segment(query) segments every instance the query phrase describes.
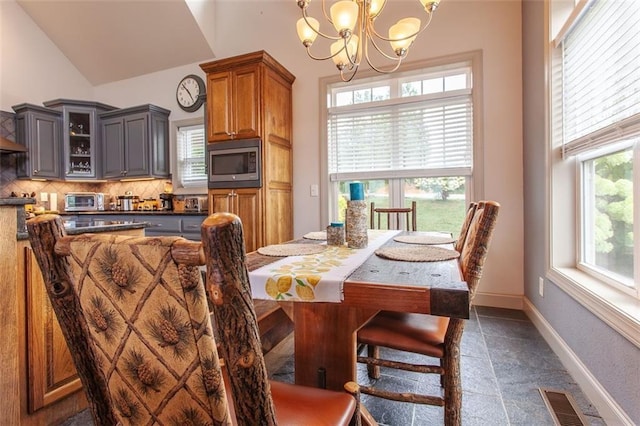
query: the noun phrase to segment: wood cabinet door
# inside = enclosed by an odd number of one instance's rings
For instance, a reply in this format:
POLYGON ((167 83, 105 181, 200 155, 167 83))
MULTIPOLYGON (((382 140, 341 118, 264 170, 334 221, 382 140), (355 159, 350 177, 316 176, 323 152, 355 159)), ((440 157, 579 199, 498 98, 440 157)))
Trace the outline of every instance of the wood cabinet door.
POLYGON ((252 66, 228 72, 212 73, 207 76, 207 137, 209 142, 214 142, 255 137, 259 136, 258 67, 252 66))
POLYGON ((262 228, 260 198, 260 188, 249 188, 247 189, 218 189, 209 191, 209 210, 211 213, 216 212, 228 212, 236 214, 242 220, 245 243, 245 248, 247 252, 256 251, 262 244, 262 228))
POLYGON ((255 66, 235 70, 233 74, 233 92, 232 96, 233 122, 233 130, 234 134, 232 139, 245 139, 259 136, 259 119, 260 103, 258 91, 259 83, 259 69, 255 66))
POLYGON ((262 230, 263 226, 260 201, 260 189, 252 188, 248 189, 239 189, 235 190, 234 202, 235 206, 235 211, 242 221, 245 243, 246 252, 251 252, 256 250, 263 245, 262 230))
POLYGON ((46 292, 42 275, 34 254, 30 247, 25 247, 23 255, 25 263, 26 279, 27 352, 28 366, 28 409, 30 413, 55 402, 81 389, 82 385, 76 371, 74 363, 46 292))
POLYGON ((232 131, 232 124, 231 119, 232 109, 231 105, 232 89, 232 77, 231 72, 210 73, 207 77, 207 138, 209 142, 223 141, 229 139, 232 131))
POLYGON ((231 189, 219 189, 215 190, 209 190, 209 213, 222 212, 227 212, 236 213, 232 205, 232 199, 233 193, 231 189))

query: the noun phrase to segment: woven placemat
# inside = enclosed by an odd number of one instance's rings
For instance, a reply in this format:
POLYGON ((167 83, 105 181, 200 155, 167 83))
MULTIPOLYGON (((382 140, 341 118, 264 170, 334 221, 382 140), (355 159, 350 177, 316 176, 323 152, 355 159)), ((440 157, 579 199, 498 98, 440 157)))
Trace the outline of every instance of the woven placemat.
POLYGON ((310 232, 304 235, 303 238, 313 240, 325 240, 327 239, 327 235, 326 231, 313 231, 315 232, 310 232))
POLYGON ((375 254, 383 258, 394 260, 418 262, 427 262, 448 260, 457 258, 461 255, 457 251, 438 247, 428 246, 401 247, 384 247, 375 251, 375 254))
POLYGON ((454 238, 442 236, 424 235, 401 235, 394 237, 395 241, 404 243, 413 244, 431 245, 442 244, 449 244, 455 242, 454 238))
POLYGON ((287 244, 271 245, 259 248, 258 253, 268 256, 298 256, 316 254, 326 250, 327 246, 316 244, 295 244, 287 244))

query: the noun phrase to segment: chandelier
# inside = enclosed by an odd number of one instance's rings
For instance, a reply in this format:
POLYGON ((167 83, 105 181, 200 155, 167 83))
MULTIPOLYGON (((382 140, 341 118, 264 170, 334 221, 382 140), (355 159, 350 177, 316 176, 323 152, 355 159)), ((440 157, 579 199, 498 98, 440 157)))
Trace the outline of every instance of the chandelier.
POLYGON ((297 22, 298 35, 308 54, 313 60, 322 60, 333 59, 343 81, 352 81, 363 59, 371 68, 380 73, 392 73, 398 69, 403 59, 407 56, 409 48, 418 35, 430 24, 433 13, 439 4, 439 0, 418 0, 422 5, 427 15, 426 23, 421 27, 421 19, 414 17, 403 18, 389 28, 387 37, 375 30, 374 22, 381 13, 387 0, 343 0, 335 2, 327 11, 325 0, 322 0, 322 10, 324 17, 336 29, 337 35, 329 35, 320 31, 319 21, 309 15, 307 10, 311 0, 296 0, 303 16, 297 22), (333 42, 330 47, 330 54, 323 57, 314 56, 311 52, 311 47, 318 35, 333 42), (387 63, 386 65, 375 65, 369 55, 371 47, 371 53, 377 52, 387 63), (385 52, 380 46, 381 41, 390 43, 391 53, 385 52))

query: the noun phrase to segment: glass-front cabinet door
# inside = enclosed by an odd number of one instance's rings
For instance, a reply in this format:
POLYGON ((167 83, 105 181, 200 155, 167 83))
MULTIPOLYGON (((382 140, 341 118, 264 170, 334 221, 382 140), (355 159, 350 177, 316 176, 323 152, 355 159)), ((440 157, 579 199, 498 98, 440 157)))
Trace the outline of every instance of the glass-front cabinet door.
POLYGON ((68 133, 65 137, 65 168, 66 178, 94 178, 97 176, 96 155, 96 146, 95 111, 92 110, 84 112, 80 111, 69 112, 65 117, 64 129, 68 133))
POLYGON ((101 149, 100 133, 97 121, 99 113, 112 110, 117 108, 111 106, 93 102, 60 99, 44 103, 47 107, 61 110, 63 114, 63 122, 64 180, 82 180, 99 178, 101 174, 99 167, 101 163, 98 156, 101 149))

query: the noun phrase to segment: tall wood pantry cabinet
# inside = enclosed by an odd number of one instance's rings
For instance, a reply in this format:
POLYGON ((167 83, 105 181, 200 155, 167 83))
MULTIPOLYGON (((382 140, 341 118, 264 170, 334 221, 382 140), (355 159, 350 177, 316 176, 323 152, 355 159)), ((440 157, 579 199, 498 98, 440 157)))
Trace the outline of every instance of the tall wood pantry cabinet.
POLYGON ((295 77, 264 50, 251 53, 201 64, 201 68, 207 73, 207 104, 206 118, 208 143, 256 138, 262 139, 261 149, 262 163, 261 172, 262 188, 226 188, 209 190, 209 212, 226 211, 237 214, 243 222, 246 250, 253 251, 262 246, 283 242, 293 239, 292 161, 292 87, 295 77))

